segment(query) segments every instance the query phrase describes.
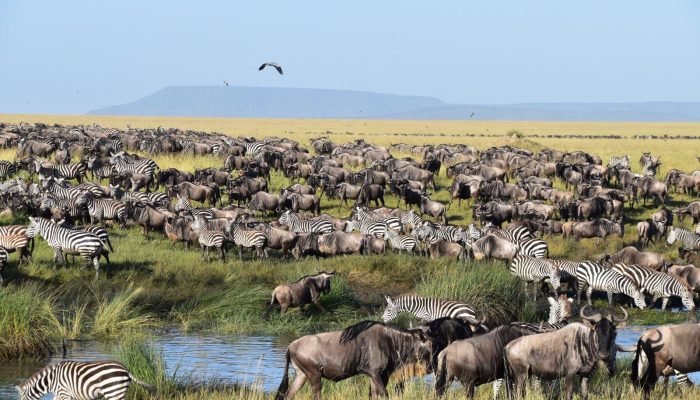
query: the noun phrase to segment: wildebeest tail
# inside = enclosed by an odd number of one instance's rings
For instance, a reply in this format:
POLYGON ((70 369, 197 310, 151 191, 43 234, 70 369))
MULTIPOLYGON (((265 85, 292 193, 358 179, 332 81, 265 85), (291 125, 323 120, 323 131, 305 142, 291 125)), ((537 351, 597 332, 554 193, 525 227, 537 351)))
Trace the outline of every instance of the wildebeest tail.
POLYGON ((446 350, 443 350, 438 354, 437 359, 437 365, 434 372, 435 376, 435 387, 437 396, 442 396, 445 392, 447 388, 446 379, 447 379, 446 350))
POLYGON ((631 379, 634 385, 638 387, 643 385, 646 386, 650 379, 655 379, 655 373, 651 370, 655 369, 655 363, 653 361, 654 354, 648 342, 642 338, 640 338, 637 345, 637 349, 632 363, 631 372, 631 379))
POLYGON ((290 361, 290 352, 288 347, 285 356, 285 360, 286 358, 284 372, 282 380, 278 388, 275 400, 285 400, 289 384, 289 378, 288 373, 290 361))
POLYGON ((267 307, 264 316, 266 319, 272 309, 277 299, 276 298, 276 291, 273 291, 270 302, 267 307))

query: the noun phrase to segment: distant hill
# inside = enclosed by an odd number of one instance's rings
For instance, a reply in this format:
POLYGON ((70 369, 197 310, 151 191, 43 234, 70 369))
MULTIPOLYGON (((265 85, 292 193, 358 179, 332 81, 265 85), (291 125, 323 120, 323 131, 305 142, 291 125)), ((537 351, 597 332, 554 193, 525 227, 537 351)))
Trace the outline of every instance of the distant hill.
POLYGON ((536 103, 485 105, 449 104, 433 97, 408 96, 356 91, 294 88, 202 86, 178 86, 166 88, 133 102, 94 110, 87 114, 109 115, 196 116, 224 117, 386 119, 466 120, 471 118, 482 120, 594 121, 700 121, 700 102, 588 103, 536 103))

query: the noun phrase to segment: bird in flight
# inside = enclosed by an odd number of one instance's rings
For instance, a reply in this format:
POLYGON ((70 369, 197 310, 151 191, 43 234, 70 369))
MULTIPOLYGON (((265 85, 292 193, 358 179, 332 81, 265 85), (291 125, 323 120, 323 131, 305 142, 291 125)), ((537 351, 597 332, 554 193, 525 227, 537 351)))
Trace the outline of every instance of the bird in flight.
POLYGON ((475 112, 472 112, 470 116, 470 118, 473 118, 475 114, 475 112))
POLYGON ((228 87, 229 87, 229 83, 225 80, 223 81, 225 86, 228 87))
POLYGON ((283 71, 281 66, 279 64, 272 62, 266 62, 261 65, 258 70, 261 71, 268 66, 273 67, 275 68, 280 75, 283 75, 283 71))

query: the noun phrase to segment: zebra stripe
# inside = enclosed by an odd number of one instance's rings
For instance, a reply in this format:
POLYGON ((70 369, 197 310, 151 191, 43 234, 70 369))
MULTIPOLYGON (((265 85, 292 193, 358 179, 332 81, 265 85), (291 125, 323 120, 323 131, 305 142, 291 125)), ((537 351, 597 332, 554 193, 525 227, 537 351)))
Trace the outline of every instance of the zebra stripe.
POLYGON ((264 147, 265 147, 265 143, 257 142, 246 142, 242 144, 245 149, 245 153, 243 153, 247 156, 254 156, 261 152, 264 147))
POLYGON ((473 308, 466 304, 461 302, 409 295, 410 296, 401 296, 394 299, 386 296, 387 306, 384 311, 382 318, 385 323, 389 322, 397 318, 400 312, 409 312, 425 323, 444 317, 458 318, 470 324, 474 330, 485 323, 485 317, 482 321, 477 318, 477 314, 473 308))
POLYGON ((92 223, 96 220, 101 223, 105 220, 117 220, 122 228, 124 228, 126 224, 126 204, 120 201, 109 199, 95 199, 91 192, 84 192, 75 200, 75 204, 79 206, 87 206, 89 215, 92 223))
POLYGON ((519 247, 519 251, 518 254, 523 255, 544 259, 548 256, 548 246, 546 242, 540 239, 530 239, 524 240, 518 243, 519 247))
POLYGON ((70 186, 66 187, 62 186, 59 180, 52 178, 50 178, 44 181, 44 187, 48 193, 49 193, 60 199, 77 199, 82 192, 81 190, 70 186))
POLYGON ((249 248, 255 248, 258 258, 267 258, 268 256, 266 247, 268 240, 267 235, 263 232, 256 230, 250 230, 244 229, 242 224, 234 223, 230 225, 227 233, 232 240, 231 240, 239 249, 239 258, 242 258, 242 247, 249 248))
POLYGON ((86 232, 72 230, 60 227, 56 225, 48 219, 38 217, 36 218, 30 217, 30 222, 27 232, 27 237, 32 237, 38 234, 46 240, 49 246, 54 249, 54 261, 58 260, 61 265, 65 264, 63 253, 68 254, 79 255, 85 259, 89 264, 91 260, 97 272, 100 268, 99 259, 103 253, 104 246, 100 238, 93 234, 86 232))
POLYGON ((687 288, 677 279, 665 273, 660 272, 638 265, 630 265, 619 263, 611 267, 616 271, 624 275, 630 279, 645 292, 653 296, 652 305, 660 298, 662 299, 662 311, 665 310, 670 296, 677 296, 681 298, 683 305, 691 311, 695 309, 695 305, 693 299, 693 293, 687 288))
POLYGON ((118 173, 125 172, 129 172, 154 177, 155 175, 155 171, 159 169, 157 165, 152 159, 144 158, 138 160, 126 155, 125 153, 120 153, 110 158, 110 163, 118 173))
POLYGON ((345 232, 352 232, 353 230, 357 230, 363 234, 372 235, 378 238, 382 238, 388 229, 387 223, 380 221, 355 221, 351 220, 346 222, 345 232))
POLYGON ((31 258, 31 254, 28 246, 30 238, 26 236, 26 230, 24 234, 6 235, 0 236, 0 247, 1 247, 10 253, 17 251, 20 253, 19 264, 21 266, 23 260, 29 262, 31 258))
POLYGON ((221 253, 222 261, 225 261, 225 255, 226 251, 225 247, 226 237, 222 232, 214 231, 208 229, 206 219, 201 216, 197 216, 191 226, 194 231, 198 233, 198 239, 202 252, 202 258, 204 258, 206 253, 206 260, 209 261, 209 249, 213 247, 219 249, 221 253))
POLYGON ((623 293, 633 298, 635 305, 641 309, 646 307, 644 297, 639 289, 634 282, 624 275, 612 269, 607 269, 596 263, 589 261, 583 261, 576 270, 576 275, 578 283, 577 296, 579 302, 584 287, 588 286, 587 290, 588 304, 591 305, 591 297, 593 290, 608 292, 608 303, 612 306, 612 298, 614 293, 623 293))
POLYGON ((281 224, 288 225, 291 231, 297 233, 329 233, 333 231, 333 224, 327 220, 321 219, 313 221, 311 220, 303 220, 299 218, 298 214, 294 213, 287 209, 278 220, 281 224))
POLYGON ((132 380, 145 387, 152 388, 152 386, 146 384, 133 377, 123 365, 112 361, 91 362, 63 361, 59 363, 50 365, 37 372, 26 381, 17 387, 21 399, 38 399, 49 393, 53 393, 56 399, 69 399, 96 400, 103 397, 108 400, 125 400, 129 385, 132 380))
POLYGON ((677 241, 681 241, 681 249, 688 251, 700 251, 700 235, 683 228, 673 227, 668 227, 668 232, 667 241, 666 241, 669 246, 677 241))
POLYGON ((114 251, 110 240, 108 231, 104 228, 96 225, 80 225, 76 226, 72 225, 65 220, 57 221, 57 225, 64 228, 73 230, 82 231, 93 234, 99 238, 102 242, 104 246, 108 247, 110 252, 114 251))
POLYGON ((0 248, 0 285, 4 284, 4 276, 3 271, 7 264, 9 259, 9 255, 7 250, 5 248, 1 247, 0 248))
POLYGON ((17 173, 17 169, 15 164, 12 162, 4 160, 0 160, 0 179, 5 179, 17 173))
POLYGON ((412 254, 416 249, 418 244, 416 237, 409 235, 400 235, 395 231, 391 229, 387 229, 384 234, 384 238, 389 244, 393 249, 400 251, 404 250, 412 254))
POLYGON ((557 266, 549 261, 549 260, 531 257, 523 255, 518 255, 512 260, 510 267, 510 272, 515 276, 526 281, 526 285, 530 282, 534 282, 534 292, 536 298, 537 288, 537 283, 549 279, 555 291, 559 290, 560 284, 560 272, 557 266))
POLYGON ((403 226, 400 218, 396 217, 388 217, 386 218, 378 215, 361 206, 357 206, 353 209, 354 213, 354 219, 361 221, 381 221, 386 223, 389 228, 399 232, 402 230, 403 226))
POLYGON ((619 168, 630 169, 630 162, 629 164, 630 156, 628 155, 625 155, 621 156, 610 156, 608 164, 608 168, 619 168))

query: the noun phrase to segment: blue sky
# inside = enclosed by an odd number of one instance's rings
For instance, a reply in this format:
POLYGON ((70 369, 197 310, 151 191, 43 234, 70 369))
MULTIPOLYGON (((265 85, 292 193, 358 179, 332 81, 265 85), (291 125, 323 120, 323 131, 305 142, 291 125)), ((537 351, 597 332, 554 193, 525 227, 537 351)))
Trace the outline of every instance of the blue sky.
POLYGON ((435 96, 449 102, 480 104, 529 102, 700 101, 700 1, 589 0, 585 1, 372 1, 333 2, 325 1, 127 1, 38 1, 0 0, 0 113, 82 113, 95 108, 131 101, 170 85, 221 85, 224 79, 232 85, 300 87, 357 90, 435 96), (271 60, 284 65, 284 77, 271 71, 256 71, 261 62, 271 60))

